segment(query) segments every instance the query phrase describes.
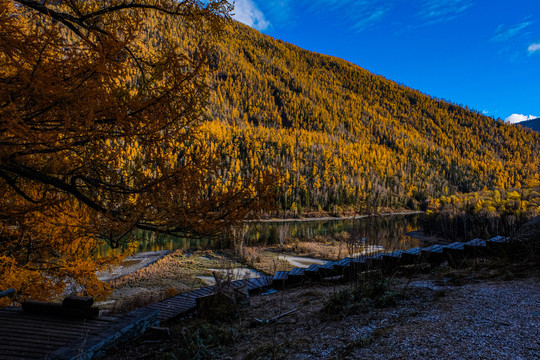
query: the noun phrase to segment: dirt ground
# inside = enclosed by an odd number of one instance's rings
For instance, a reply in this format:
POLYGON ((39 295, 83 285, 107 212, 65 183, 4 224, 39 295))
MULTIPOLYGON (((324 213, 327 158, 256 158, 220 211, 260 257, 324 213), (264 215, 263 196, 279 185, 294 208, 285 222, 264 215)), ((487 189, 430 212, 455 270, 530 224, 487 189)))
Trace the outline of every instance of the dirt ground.
POLYGON ((540 267, 538 261, 503 262, 491 259, 478 259, 456 268, 444 266, 433 269, 403 269, 385 278, 386 290, 395 295, 397 305, 391 301, 383 302, 381 306, 366 305, 352 311, 328 312, 329 299, 339 299, 340 294, 350 293, 360 286, 349 284, 308 284, 270 294, 251 297, 249 306, 241 307, 235 320, 220 322, 212 322, 196 318, 168 324, 171 336, 147 336, 109 353, 105 358, 118 360, 123 359, 479 359, 535 359, 540 353, 540 267), (292 310, 292 312, 277 319, 271 319, 292 310))

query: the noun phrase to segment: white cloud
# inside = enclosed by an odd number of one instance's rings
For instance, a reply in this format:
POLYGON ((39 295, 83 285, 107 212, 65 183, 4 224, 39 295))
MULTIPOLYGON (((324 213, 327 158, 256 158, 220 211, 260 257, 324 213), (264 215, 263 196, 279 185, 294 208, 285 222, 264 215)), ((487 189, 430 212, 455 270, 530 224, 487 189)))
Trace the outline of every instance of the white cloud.
POLYGON ((529 53, 531 54, 535 52, 540 51, 540 43, 532 43, 528 48, 529 53))
POLYGON ((504 120, 505 122, 514 124, 517 123, 524 121, 531 120, 538 118, 538 117, 531 115, 525 116, 527 115, 517 114, 512 114, 504 120))
POLYGON ((233 14, 234 19, 258 30, 265 30, 271 24, 266 19, 263 13, 259 10, 257 6, 253 0, 236 0, 234 9, 233 14))
POLYGON ((509 27, 502 25, 498 26, 492 39, 494 41, 505 41, 518 35, 526 28, 534 23, 530 21, 523 21, 518 24, 509 27))
POLYGON ((296 0, 307 10, 314 16, 323 17, 333 17, 338 18, 346 24, 351 30, 360 32, 381 22, 388 12, 391 10, 394 0, 296 0))
POLYGON ((426 20, 426 24, 431 24, 449 21, 453 19, 465 11, 472 6, 472 0, 423 0, 422 5, 421 3, 422 8, 419 15, 426 20))
POLYGON ((387 13, 388 9, 380 7, 382 8, 371 9, 370 11, 367 11, 360 16, 352 20, 356 22, 355 23, 352 28, 353 30, 361 31, 370 26, 382 20, 382 19, 387 13))

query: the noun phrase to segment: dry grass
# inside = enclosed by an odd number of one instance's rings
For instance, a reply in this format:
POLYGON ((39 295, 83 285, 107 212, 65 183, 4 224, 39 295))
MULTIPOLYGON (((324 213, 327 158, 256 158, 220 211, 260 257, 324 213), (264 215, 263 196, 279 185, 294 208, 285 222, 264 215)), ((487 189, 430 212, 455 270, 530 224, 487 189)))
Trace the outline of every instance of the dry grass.
POLYGON ((244 246, 237 250, 235 255, 231 253, 208 251, 187 252, 179 249, 146 267, 110 281, 113 292, 109 300, 116 300, 115 309, 128 310, 167 298, 172 293, 182 293, 207 284, 197 276, 213 276, 212 272, 207 269, 230 269, 246 265, 264 274, 270 275, 278 271, 286 271, 291 270, 293 266, 279 255, 287 255, 316 258, 326 260, 337 260, 348 255, 350 251, 362 250, 351 246, 348 233, 339 233, 332 236, 315 236, 312 241, 302 241, 294 238, 284 237, 283 243, 269 246, 244 246))
POLYGON ((211 251, 198 251, 191 253, 179 250, 142 269, 110 281, 113 292, 109 299, 118 300, 114 308, 118 311, 125 311, 157 301, 187 291, 207 285, 196 276, 212 276, 212 272, 207 269, 212 268, 226 269, 237 267, 241 265, 233 260, 229 256, 211 251))
POLYGON ((251 247, 245 247, 243 253, 241 254, 241 260, 247 264, 252 268, 262 273, 270 275, 278 271, 286 271, 292 269, 292 267, 288 262, 278 258, 280 252, 279 247, 272 247, 255 246, 251 247))

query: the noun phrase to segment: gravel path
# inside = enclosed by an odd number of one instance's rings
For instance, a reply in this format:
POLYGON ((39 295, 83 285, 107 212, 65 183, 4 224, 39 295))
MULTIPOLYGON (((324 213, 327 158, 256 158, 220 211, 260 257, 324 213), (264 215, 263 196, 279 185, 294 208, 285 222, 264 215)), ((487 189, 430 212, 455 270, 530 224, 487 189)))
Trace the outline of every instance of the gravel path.
POLYGON ((385 359, 540 359, 540 282, 530 279, 522 281, 480 283, 444 289, 444 296, 427 309, 401 323, 393 325, 370 346, 354 351, 351 355, 357 358, 385 359))

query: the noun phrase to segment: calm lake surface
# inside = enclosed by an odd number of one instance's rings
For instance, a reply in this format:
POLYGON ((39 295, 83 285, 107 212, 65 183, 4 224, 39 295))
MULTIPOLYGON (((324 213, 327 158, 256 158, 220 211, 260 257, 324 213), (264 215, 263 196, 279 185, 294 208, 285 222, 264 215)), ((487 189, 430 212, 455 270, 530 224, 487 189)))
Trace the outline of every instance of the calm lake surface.
MULTIPOLYGON (((245 245, 268 245, 277 244, 292 240, 308 241, 318 236, 338 239, 346 237, 355 241, 364 241, 369 244, 384 246, 385 251, 412 248, 421 245, 421 241, 410 237, 404 234, 420 228, 421 213, 411 215, 399 215, 377 216, 351 220, 338 220, 290 222, 271 222, 249 223, 244 238, 245 245)), ((175 238, 164 235, 158 235, 148 232, 139 232, 138 236, 140 240, 138 252, 184 249, 209 249, 225 244, 228 240, 202 239, 191 239, 175 238)))

